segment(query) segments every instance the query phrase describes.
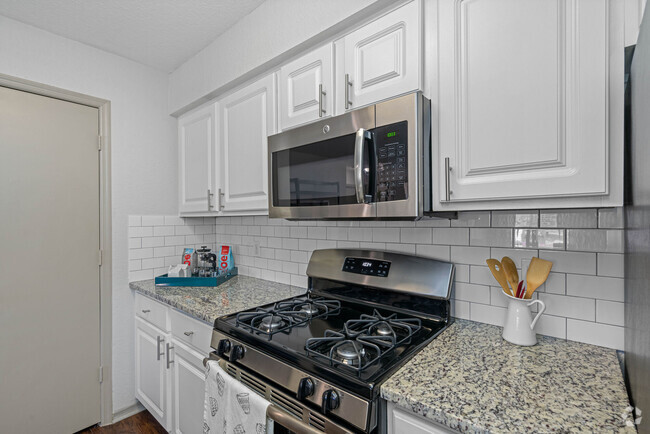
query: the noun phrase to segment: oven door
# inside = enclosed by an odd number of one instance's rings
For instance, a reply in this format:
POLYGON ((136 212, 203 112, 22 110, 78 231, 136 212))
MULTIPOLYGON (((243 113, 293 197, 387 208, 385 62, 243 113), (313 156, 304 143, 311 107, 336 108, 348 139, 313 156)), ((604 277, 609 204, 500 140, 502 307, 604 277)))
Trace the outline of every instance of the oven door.
POLYGON ((308 425, 295 417, 290 415, 279 407, 272 404, 267 407, 267 413, 266 411, 267 418, 273 421, 273 434, 323 434, 323 432, 315 428, 308 425))
POLYGON ((375 169, 374 147, 371 130, 375 127, 375 107, 371 106, 329 119, 274 135, 269 137, 269 217, 274 218, 299 219, 352 218, 376 217, 376 208, 374 203, 375 169))

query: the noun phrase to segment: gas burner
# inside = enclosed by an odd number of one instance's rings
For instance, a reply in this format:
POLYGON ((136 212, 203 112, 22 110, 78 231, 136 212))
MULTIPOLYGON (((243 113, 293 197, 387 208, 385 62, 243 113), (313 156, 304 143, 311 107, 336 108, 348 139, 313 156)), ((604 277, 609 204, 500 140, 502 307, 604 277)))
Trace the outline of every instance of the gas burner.
POLYGON ((384 355, 401 346, 408 344, 414 334, 421 329, 421 321, 416 318, 397 318, 397 314, 383 316, 375 309, 372 315, 363 314, 357 319, 347 321, 341 331, 326 330, 323 337, 313 338, 308 339, 305 346, 307 353, 328 362, 332 365, 343 365, 355 370, 359 374, 377 361, 384 355))
POLYGON ((346 340, 334 346, 333 349, 335 349, 336 355, 342 362, 342 363, 354 366, 359 366, 366 353, 365 350, 361 344, 355 341, 346 340))
POLYGON ((284 325, 285 323, 281 317, 276 315, 270 314, 270 315, 263 317, 258 327, 262 330, 267 332, 271 332, 275 331, 284 325))
POLYGON ((304 312, 307 314, 312 316, 318 314, 319 310, 316 304, 312 303, 307 303, 301 307, 300 311, 304 312))

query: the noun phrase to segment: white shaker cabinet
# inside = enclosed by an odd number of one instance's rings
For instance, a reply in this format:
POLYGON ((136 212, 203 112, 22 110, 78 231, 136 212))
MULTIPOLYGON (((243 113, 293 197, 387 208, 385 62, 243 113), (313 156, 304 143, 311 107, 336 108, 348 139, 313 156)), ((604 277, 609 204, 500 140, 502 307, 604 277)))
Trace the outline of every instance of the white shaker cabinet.
POLYGON ((201 433, 203 429, 203 420, 205 377, 205 372, 202 361, 205 356, 186 346, 180 341, 173 338, 173 397, 173 434, 184 434, 201 433))
POLYGON ((395 97, 421 88, 422 74, 422 28, 421 1, 414 0, 375 20, 347 35, 336 43, 336 49, 341 51, 341 55, 337 54, 336 101, 338 114, 383 100, 395 97))
POLYGON ((280 125, 282 130, 286 129, 332 115, 334 106, 333 69, 333 45, 330 43, 311 51, 297 59, 292 61, 281 67, 279 75, 279 89, 280 125))
POLYGON ((437 99, 432 97, 432 111, 440 117, 433 122, 438 142, 434 141, 434 163, 439 167, 434 177, 434 202, 439 210, 598 206, 622 205, 623 109, 623 3, 613 0, 574 0, 570 1, 522 0, 441 0, 438 4, 438 72, 437 99))
POLYGON ((268 212, 268 155, 267 136, 275 133, 277 120, 275 74, 271 74, 219 100, 219 141, 221 156, 222 196, 219 200, 224 214, 264 214, 268 212))
POLYGON ((163 427, 169 430, 171 423, 171 415, 168 409, 169 395, 169 371, 166 366, 166 345, 170 344, 168 335, 152 325, 136 317, 135 336, 135 354, 136 370, 135 374, 136 386, 135 394, 137 398, 163 427))
POLYGON ((387 418, 388 425, 387 430, 387 434, 400 434, 404 433, 415 434, 449 434, 455 432, 448 428, 405 410, 397 407, 392 403, 387 404, 388 412, 387 418))
POLYGON ((178 121, 179 147, 179 214, 184 215, 215 215, 215 196, 218 188, 216 166, 218 162, 216 152, 216 104, 211 104, 180 117, 178 121))

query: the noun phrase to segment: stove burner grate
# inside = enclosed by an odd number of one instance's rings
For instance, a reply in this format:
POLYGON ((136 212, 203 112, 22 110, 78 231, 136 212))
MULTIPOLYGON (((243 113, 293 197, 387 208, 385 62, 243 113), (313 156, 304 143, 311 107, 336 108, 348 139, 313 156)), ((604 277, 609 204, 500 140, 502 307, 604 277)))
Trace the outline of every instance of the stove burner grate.
POLYGON ((341 365, 356 371, 359 375, 367 368, 375 363, 384 355, 402 345, 409 343, 412 336, 421 329, 421 320, 414 318, 399 319, 395 313, 385 317, 374 310, 373 315, 362 314, 359 319, 347 321, 341 331, 326 330, 323 337, 308 339, 305 346, 307 353, 326 361, 332 366, 341 365))
POLYGON ((286 332, 297 326, 305 325, 312 319, 338 313, 340 310, 340 302, 336 300, 330 300, 322 298, 317 298, 300 297, 293 299, 276 303, 271 309, 266 309, 258 308, 254 311, 250 312, 242 312, 236 315, 236 325, 249 330, 250 332, 265 335, 270 339, 275 333, 286 332))

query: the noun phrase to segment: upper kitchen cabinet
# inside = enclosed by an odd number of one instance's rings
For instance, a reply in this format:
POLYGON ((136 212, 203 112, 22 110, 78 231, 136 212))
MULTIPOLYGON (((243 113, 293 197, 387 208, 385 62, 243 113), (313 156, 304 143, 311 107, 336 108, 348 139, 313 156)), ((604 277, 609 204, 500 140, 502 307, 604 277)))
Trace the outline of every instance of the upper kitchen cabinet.
POLYGON ((538 0, 440 0, 438 11, 438 77, 437 94, 432 97, 432 111, 440 116, 434 120, 434 157, 439 169, 434 178, 434 202, 439 210, 600 206, 618 206, 622 205, 623 161, 623 50, 624 32, 622 3, 614 0, 582 0, 560 1, 538 0))
POLYGON ((179 214, 184 215, 207 215, 214 214, 215 208, 214 198, 217 187, 215 164, 216 136, 215 126, 216 122, 216 104, 211 104, 180 117, 178 121, 179 147, 179 214))
POLYGON ((282 130, 332 115, 334 104, 333 77, 332 44, 328 44, 306 54, 282 67, 279 74, 280 123, 282 130))
POLYGON ((267 136, 275 133, 277 120, 275 78, 275 74, 271 74, 219 100, 219 121, 221 161, 221 171, 223 190, 220 205, 224 214, 264 214, 268 212, 268 197, 267 136))
POLYGON ((421 4, 419 0, 415 0, 402 6, 347 35, 336 43, 337 56, 336 69, 337 114, 416 90, 421 89, 422 69, 422 27, 421 4))

